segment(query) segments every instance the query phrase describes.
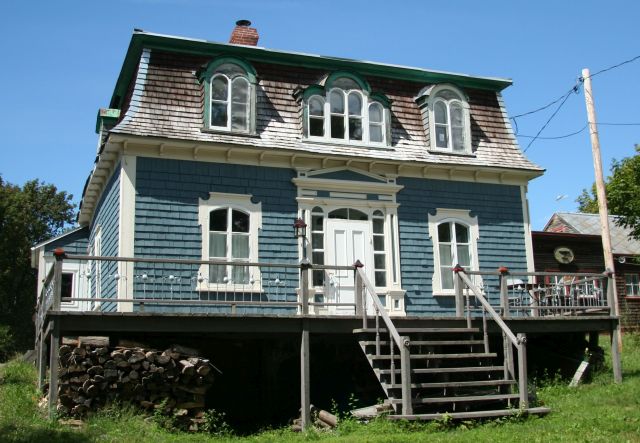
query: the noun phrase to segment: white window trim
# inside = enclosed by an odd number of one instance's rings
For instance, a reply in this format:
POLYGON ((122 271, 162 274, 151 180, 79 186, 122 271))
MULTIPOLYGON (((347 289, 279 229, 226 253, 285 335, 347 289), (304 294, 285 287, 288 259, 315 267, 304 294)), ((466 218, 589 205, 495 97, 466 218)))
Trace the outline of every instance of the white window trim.
POLYGON ((379 101, 370 99, 366 92, 358 89, 353 89, 345 90, 341 88, 331 88, 325 95, 317 94, 310 96, 305 102, 306 128, 305 139, 312 141, 318 141, 326 143, 336 143, 360 146, 364 146, 384 148, 390 148, 390 144, 388 138, 390 119, 389 109, 384 104, 379 101), (330 94, 334 91, 339 91, 343 94, 344 104, 345 132, 343 138, 335 138, 330 136, 331 122, 331 115, 330 94), (362 110, 360 118, 363 131, 362 140, 350 140, 348 126, 349 120, 348 97, 351 92, 357 92, 362 100, 362 110), (324 136, 312 136, 310 133, 310 122, 309 101, 314 97, 319 97, 323 102, 324 136), (378 142, 370 141, 370 131, 369 108, 372 103, 378 103, 382 108, 383 112, 383 116, 381 124, 382 128, 382 141, 378 142))
POLYGON ((625 296, 630 297, 640 297, 640 291, 639 287, 640 281, 640 274, 636 273, 625 273, 625 296), (630 281, 628 277, 632 277, 635 276, 635 281, 630 281), (631 288, 631 293, 629 293, 629 288, 631 288), (633 293, 634 290, 637 293, 633 293))
MULTIPOLYGON (((472 255, 471 260, 471 270, 475 271, 479 270, 479 262, 477 244, 479 237, 479 229, 477 216, 470 216, 470 210, 441 208, 437 208, 435 215, 428 214, 428 223, 429 235, 432 241, 433 259, 434 271, 432 279, 432 291, 434 296, 454 296, 456 292, 452 289, 443 289, 441 280, 440 269, 440 259, 439 246, 438 225, 444 222, 458 222, 469 227, 470 241, 470 247, 472 255)), ((481 280, 477 279, 473 279, 478 286, 482 285, 481 280)))
MULTIPOLYGON (((250 219, 249 226, 249 257, 248 262, 257 263, 258 259, 259 231, 262 227, 262 218, 261 203, 252 203, 252 194, 239 194, 210 192, 208 200, 198 199, 198 222, 201 227, 202 241, 201 260, 210 260, 209 255, 209 215, 212 210, 227 208, 236 209, 249 214, 250 219)), ((250 285, 234 284, 228 288, 224 287, 219 283, 209 283, 209 265, 201 265, 199 270, 197 290, 202 291, 252 292, 262 292, 262 287, 259 267, 252 267, 251 272, 255 272, 252 276, 255 283, 250 285)))
POLYGON ((428 95, 428 115, 430 139, 430 150, 438 152, 443 152, 464 155, 472 155, 470 119, 470 114, 468 100, 466 96, 461 90, 450 84, 442 84, 431 87, 421 95, 428 95), (452 103, 459 103, 463 111, 464 137, 464 150, 460 152, 453 151, 451 115, 450 109, 452 103), (439 148, 436 144, 436 127, 434 111, 434 104, 439 101, 444 102, 447 108, 448 126, 448 133, 447 148, 439 148), (438 95, 445 90, 449 90, 458 95, 459 99, 454 99, 446 100, 438 95))
MULTIPOLYGON (((209 103, 206 105, 209 106, 209 116, 207 124, 209 129, 227 131, 237 133, 247 133, 251 132, 251 127, 253 103, 253 86, 247 77, 243 75, 238 75, 231 77, 223 73, 215 73, 209 81, 211 90, 212 86, 211 85, 215 78, 220 77, 224 77, 227 81, 227 99, 226 103, 227 109, 227 122, 226 126, 217 126, 211 125, 211 104, 214 100, 209 96, 209 103), (246 129, 232 129, 231 123, 232 119, 232 101, 233 83, 240 78, 247 82, 247 100, 246 129)), ((215 100, 217 102, 222 102, 219 100, 215 100)))

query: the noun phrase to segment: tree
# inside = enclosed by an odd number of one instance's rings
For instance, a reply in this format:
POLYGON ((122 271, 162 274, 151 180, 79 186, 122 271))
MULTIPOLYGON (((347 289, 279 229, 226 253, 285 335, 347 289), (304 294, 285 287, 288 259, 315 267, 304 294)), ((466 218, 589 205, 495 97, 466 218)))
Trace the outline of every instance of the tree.
POLYGON ((36 180, 29 181, 22 187, 5 182, 0 175, 0 328, 3 332, 3 339, 0 344, 5 349, 0 349, 0 359, 9 352, 23 351, 32 347, 34 339, 34 328, 32 317, 36 300, 36 273, 31 267, 30 248, 35 244, 60 233, 71 224, 75 216, 75 205, 71 201, 73 196, 63 191, 59 192, 56 187, 36 180))
MULTIPOLYGON (((623 158, 621 161, 613 160, 611 168, 611 175, 607 177, 605 185, 609 213, 617 215, 616 224, 632 229, 630 236, 640 240, 640 145, 635 145, 636 154, 630 157, 623 158)), ((598 213, 598 206, 595 183, 589 193, 585 188, 577 200, 579 212, 598 213)))

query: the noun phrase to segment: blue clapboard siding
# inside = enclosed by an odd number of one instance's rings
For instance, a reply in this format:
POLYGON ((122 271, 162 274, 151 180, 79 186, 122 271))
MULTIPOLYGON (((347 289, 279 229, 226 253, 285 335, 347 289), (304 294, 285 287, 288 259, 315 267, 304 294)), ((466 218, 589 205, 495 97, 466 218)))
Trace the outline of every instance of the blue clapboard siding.
MULTIPOLYGON (((119 212, 120 190, 120 164, 118 164, 113 174, 108 181, 94 213, 94 217, 91 223, 91 233, 89 239, 89 244, 94 246, 94 240, 99 226, 101 230, 101 247, 100 256, 117 256, 119 240, 119 212)), ((92 288, 94 295, 98 272, 97 266, 100 266, 100 297, 105 298, 116 298, 117 282, 114 277, 117 273, 117 262, 103 262, 99 264, 93 263, 91 267, 92 281, 92 288)), ((103 303, 100 308, 105 311, 112 311, 116 309, 115 303, 103 303)))
MULTIPOLYGON (((262 206, 262 228, 259 232, 259 262, 297 263, 298 257, 296 240, 292 234, 292 225, 297 213, 296 190, 292 182, 294 171, 286 169, 173 160, 139 157, 137 161, 136 190, 135 256, 192 259, 201 259, 202 229, 198 223, 198 199, 208 199, 210 192, 253 194, 253 202, 260 202, 262 206)), ((198 266, 154 265, 141 263, 136 265, 135 297, 149 296, 188 300, 231 299, 238 296, 233 293, 200 293, 195 290, 198 266), (144 283, 141 279, 142 274, 147 277, 144 283)), ((278 291, 268 293, 269 301, 278 296, 281 301, 296 301, 295 289, 299 281, 296 269, 282 270, 263 274, 263 287, 272 287, 278 291)), ((180 312, 226 312, 226 308, 186 306, 180 307, 146 305, 145 310, 180 312)), ((253 313, 282 313, 296 308, 274 308, 238 307, 238 312, 253 313)), ((253 294, 253 300, 259 297, 264 300, 267 294, 253 294)))
MULTIPOLYGON (((428 212, 435 214, 435 208, 445 208, 470 210, 478 218, 479 230, 478 250, 480 270, 494 270, 503 265, 513 270, 526 271, 525 237, 520 189, 516 186, 419 179, 400 178, 396 181, 405 188, 399 192, 397 199, 400 205, 398 209, 402 285, 406 291, 406 310, 408 315, 450 315, 455 312, 453 297, 433 297, 432 292, 432 277, 434 272, 433 253, 433 245, 428 233, 428 212)), ((485 278, 484 283, 487 293, 492 298, 492 303, 498 303, 497 279, 485 278)))
POLYGON ((74 231, 67 234, 63 234, 57 239, 45 245, 44 249, 46 253, 48 253, 60 247, 68 254, 75 254, 79 255, 87 253, 89 230, 85 227, 74 231))

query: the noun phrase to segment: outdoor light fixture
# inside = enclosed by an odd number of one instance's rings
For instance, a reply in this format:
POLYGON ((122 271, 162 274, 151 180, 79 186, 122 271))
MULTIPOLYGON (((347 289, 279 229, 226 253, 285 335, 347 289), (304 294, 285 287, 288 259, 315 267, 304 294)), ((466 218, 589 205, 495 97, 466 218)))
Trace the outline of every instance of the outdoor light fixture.
POLYGON ((302 218, 297 218, 294 223, 293 225, 294 229, 294 236, 297 238, 306 238, 306 231, 307 225, 302 218))

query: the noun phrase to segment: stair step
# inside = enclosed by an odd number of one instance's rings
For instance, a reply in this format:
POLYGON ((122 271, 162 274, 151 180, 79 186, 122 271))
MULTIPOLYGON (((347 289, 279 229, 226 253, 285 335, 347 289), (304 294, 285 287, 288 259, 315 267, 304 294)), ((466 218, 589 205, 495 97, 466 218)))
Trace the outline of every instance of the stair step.
MULTIPOLYGON (((413 333, 423 333, 427 334, 434 333, 432 334, 445 333, 476 333, 480 332, 480 328, 397 328, 398 333, 402 334, 413 333)), ((376 333, 376 328, 360 328, 352 330, 354 334, 363 333, 376 333)), ((381 333, 387 333, 387 328, 380 328, 379 331, 381 333)))
MULTIPOLYGON (((479 358, 493 358, 497 357, 497 353, 459 353, 453 354, 411 354, 410 357, 412 359, 456 359, 479 358)), ((372 355, 368 355, 369 358, 373 360, 391 360, 392 356, 388 355, 382 355, 378 356, 372 355)), ((401 358, 397 354, 392 357, 397 360, 401 358)))
MULTIPOLYGON (((488 401, 511 400, 519 399, 519 394, 497 394, 493 395, 487 395, 465 396, 443 397, 421 398, 416 398, 412 399, 412 404, 430 404, 453 403, 460 403, 475 402, 488 401)), ((393 398, 388 400, 393 404, 402 404, 402 399, 393 398)))
MULTIPOLYGON (((504 371, 504 366, 475 366, 471 367, 453 367, 449 368, 445 367, 435 368, 425 368, 411 369, 411 373, 414 374, 454 373, 477 372, 493 372, 504 371)), ((375 369, 380 374, 391 374, 391 369, 375 369)), ((395 371, 396 375, 401 373, 401 369, 396 369, 395 371)))
MULTIPOLYGON (((533 415, 545 415, 549 413, 551 409, 544 407, 537 407, 520 410, 521 409, 506 409, 479 411, 463 412, 452 412, 446 413, 446 417, 453 419, 471 419, 490 418, 517 415, 523 413, 533 415)), ((425 421, 434 420, 441 420, 445 414, 439 413, 434 413, 432 414, 395 415, 386 416, 388 419, 395 420, 421 420, 425 421)))
MULTIPOLYGON (((417 340, 409 342, 413 346, 432 346, 465 345, 483 345, 485 341, 481 340, 417 340)), ((360 341, 360 344, 364 346, 372 346, 377 344, 376 341, 360 341)), ((389 341, 381 341, 379 342, 381 346, 389 346, 389 341)))
MULTIPOLYGON (((479 381, 469 381, 447 382, 419 383, 412 383, 411 388, 444 388, 467 387, 494 386, 513 385, 517 382, 513 380, 481 380, 479 381)), ((391 389, 399 389, 403 386, 400 384, 391 384, 381 383, 384 388, 391 389)))

